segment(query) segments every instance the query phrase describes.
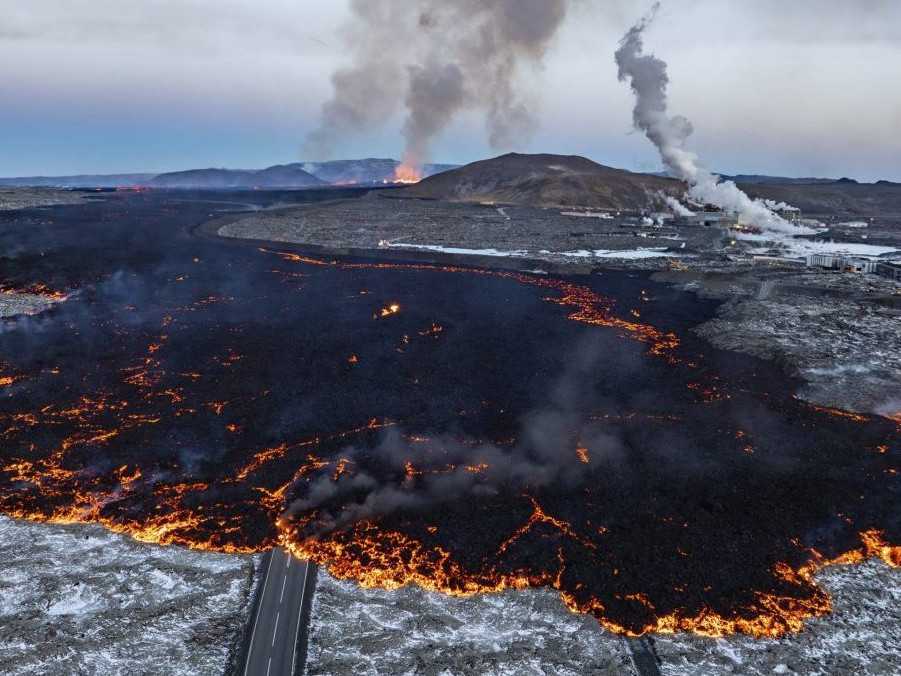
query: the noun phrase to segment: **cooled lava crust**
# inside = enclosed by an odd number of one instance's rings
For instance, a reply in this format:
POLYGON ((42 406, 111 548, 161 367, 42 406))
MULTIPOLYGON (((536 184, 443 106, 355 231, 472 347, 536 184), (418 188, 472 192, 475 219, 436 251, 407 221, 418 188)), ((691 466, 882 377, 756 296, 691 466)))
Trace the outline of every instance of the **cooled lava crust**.
POLYGON ((442 265, 349 260, 307 255, 286 246, 237 244, 195 237, 191 229, 217 208, 213 197, 136 194, 95 204, 2 215, 0 226, 2 292, 52 293, 53 310, 3 322, 0 337, 0 511, 38 521, 99 523, 142 540, 226 552, 254 552, 280 544, 323 565, 337 576, 388 589, 411 583, 453 595, 542 586, 557 589, 568 606, 623 634, 663 631, 774 636, 802 629, 804 619, 829 612, 830 602, 811 577, 820 566, 875 557, 901 565, 897 422, 811 405, 792 396, 799 383, 771 363, 713 349, 690 334, 690 327, 712 316, 716 304, 651 282, 646 275, 609 272, 580 279, 442 265))

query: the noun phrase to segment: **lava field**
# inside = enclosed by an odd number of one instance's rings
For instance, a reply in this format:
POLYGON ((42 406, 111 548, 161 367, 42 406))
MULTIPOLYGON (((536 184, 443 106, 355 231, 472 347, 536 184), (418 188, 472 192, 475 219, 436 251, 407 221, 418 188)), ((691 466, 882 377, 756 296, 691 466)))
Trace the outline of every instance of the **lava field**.
POLYGON ((327 567, 336 576, 387 588, 412 584, 454 595, 541 586, 557 589, 570 609, 591 614, 606 628, 626 634, 661 631, 778 636, 831 609, 829 598, 812 580, 817 568, 876 556, 900 566, 899 427, 893 420, 816 407, 792 396, 799 383, 772 363, 713 349, 689 331, 715 312, 716 304, 653 282, 646 275, 604 271, 584 279, 430 264, 328 258, 282 245, 220 240, 195 231, 226 202, 275 199, 265 196, 140 194, 111 194, 92 204, 0 214, 0 288, 50 294, 60 303, 40 315, 9 319, 0 324, 0 512, 17 517, 63 523, 96 522, 144 541, 229 552, 252 552, 280 544, 327 567))

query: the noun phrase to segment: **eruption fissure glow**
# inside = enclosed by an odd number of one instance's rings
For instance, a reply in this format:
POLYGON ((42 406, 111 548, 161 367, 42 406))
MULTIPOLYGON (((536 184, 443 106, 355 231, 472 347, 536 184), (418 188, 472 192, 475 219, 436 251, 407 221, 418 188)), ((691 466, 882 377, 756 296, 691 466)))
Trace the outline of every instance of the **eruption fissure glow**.
MULTIPOLYGON (((237 387, 267 360, 225 342, 189 368, 173 360, 186 314, 213 311, 217 303, 181 304, 149 327, 103 387, 93 387, 90 370, 78 384, 46 391, 51 398, 22 410, 0 409, 0 511, 15 517, 59 523, 97 523, 141 541, 225 552, 255 552, 279 544, 326 567, 332 574, 370 587, 395 588, 410 584, 456 596, 544 586, 557 590, 571 611, 592 614, 603 627, 624 634, 687 631, 716 637, 739 631, 756 636, 777 636, 802 629, 805 619, 830 612, 830 600, 812 578, 823 567, 878 558, 893 566, 901 565, 901 549, 866 513, 841 517, 857 538, 827 555, 797 542, 776 563, 750 550, 740 558, 752 573, 732 595, 719 596, 715 585, 697 586, 693 575, 705 581, 707 560, 732 550, 717 548, 715 529, 739 519, 721 504, 729 497, 693 480, 692 470, 653 487, 626 515, 615 509, 641 488, 603 480, 615 463, 635 463, 638 477, 679 468, 663 456, 641 459, 646 445, 667 449, 679 433, 689 429, 699 447, 714 444, 704 461, 726 457, 737 463, 779 463, 765 430, 737 428, 726 415, 748 397, 746 385, 732 385, 687 354, 675 333, 616 315, 614 302, 581 283, 520 273, 435 265, 328 261, 289 252, 262 250, 285 266, 306 265, 305 275, 375 271, 466 275, 507 282, 538 291, 538 305, 584 327, 607 329, 614 345, 636 344, 651 368, 681 375, 686 401, 670 410, 636 397, 630 410, 584 409, 579 417, 546 415, 533 424, 496 425, 506 412, 486 397, 450 414, 452 432, 431 434, 404 417, 360 416, 341 427, 294 438, 254 436, 250 404, 266 401, 267 391, 249 393, 237 387), (703 497, 701 508, 683 513, 666 499, 669 484, 681 479, 703 497), (190 453, 196 435, 210 436, 226 450, 212 463, 190 453), (184 448, 180 457, 156 460, 151 447, 161 439, 184 448), (549 457, 541 457, 542 437, 550 429, 567 442, 549 457), (623 548, 641 541, 654 561, 622 559, 623 548), (467 431, 470 417, 491 420, 484 435, 467 431), (652 566, 667 588, 653 586, 642 566, 652 566)), ((884 419, 814 406, 787 397, 787 427, 811 436, 811 458, 832 452, 832 462, 867 462, 875 481, 896 481, 897 428, 884 419), (856 454, 829 445, 846 438, 870 452, 856 454)), ((360 295, 363 322, 384 339, 390 355, 402 331, 412 356, 443 348, 461 332, 440 313, 417 317, 415 304, 404 300, 382 306, 392 321, 371 322, 374 303, 360 295)), ((333 368, 340 396, 353 396, 354 376, 380 360, 354 345, 361 357, 349 368, 346 343, 324 369, 333 368)), ((55 381, 54 368, 27 375, 4 363, 0 382, 7 390, 55 381)), ((845 498, 859 495, 859 487, 836 483, 835 475, 858 476, 845 466, 824 473, 814 464, 809 479, 845 498)), ((739 464, 743 471, 717 479, 715 489, 748 478, 752 464, 739 464)), ((773 519, 774 505, 746 505, 742 509, 767 509, 773 519)))

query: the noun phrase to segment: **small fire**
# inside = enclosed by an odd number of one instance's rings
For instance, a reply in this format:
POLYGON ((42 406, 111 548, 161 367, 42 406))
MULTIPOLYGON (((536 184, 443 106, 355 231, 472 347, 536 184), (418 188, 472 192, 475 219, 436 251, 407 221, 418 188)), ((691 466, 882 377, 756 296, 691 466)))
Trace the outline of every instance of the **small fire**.
POLYGON ((393 183, 410 184, 418 183, 422 178, 421 170, 408 162, 404 162, 396 167, 394 172, 393 183))
POLYGON ((383 318, 389 317, 396 314, 400 312, 401 306, 397 303, 392 303, 380 309, 375 313, 374 318, 378 319, 383 318))

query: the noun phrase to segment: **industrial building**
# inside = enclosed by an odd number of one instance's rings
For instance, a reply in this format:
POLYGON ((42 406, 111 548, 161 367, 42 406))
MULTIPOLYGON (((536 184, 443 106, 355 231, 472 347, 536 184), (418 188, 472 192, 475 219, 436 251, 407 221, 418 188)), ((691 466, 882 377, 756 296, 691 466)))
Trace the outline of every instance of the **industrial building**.
POLYGON ((837 254, 821 253, 807 256, 807 266, 840 270, 846 272, 877 274, 894 279, 900 279, 901 264, 894 262, 858 256, 845 256, 837 254))
POLYGON ((680 216, 672 220, 672 224, 678 226, 713 226, 732 227, 738 224, 737 217, 733 214, 722 212, 698 212, 687 216, 680 216))
POLYGON ((901 262, 879 261, 876 264, 875 274, 897 281, 901 281, 901 262))

